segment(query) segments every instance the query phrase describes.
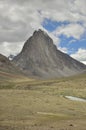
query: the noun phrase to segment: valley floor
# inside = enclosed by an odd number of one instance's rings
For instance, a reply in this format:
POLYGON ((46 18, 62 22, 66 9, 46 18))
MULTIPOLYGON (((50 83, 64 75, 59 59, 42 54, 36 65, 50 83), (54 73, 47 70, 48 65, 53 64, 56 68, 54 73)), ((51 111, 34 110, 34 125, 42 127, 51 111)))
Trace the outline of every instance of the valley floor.
POLYGON ((86 102, 78 101, 73 101, 66 98, 65 96, 70 96, 79 97, 85 99, 86 99, 86 76, 84 73, 84 75, 67 78, 52 80, 41 81, 35 80, 20 80, 4 83, 1 82, 0 91, 0 130, 86 130, 86 102))

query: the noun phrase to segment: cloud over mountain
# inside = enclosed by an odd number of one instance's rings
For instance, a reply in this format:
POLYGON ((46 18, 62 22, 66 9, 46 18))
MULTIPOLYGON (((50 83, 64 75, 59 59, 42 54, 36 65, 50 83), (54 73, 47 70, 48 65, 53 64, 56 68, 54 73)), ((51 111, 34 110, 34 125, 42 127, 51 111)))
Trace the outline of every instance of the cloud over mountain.
MULTIPOLYGON (((0 53, 5 53, 3 54, 7 55, 11 53, 11 48, 14 48, 15 51, 15 47, 17 48, 16 51, 17 54, 19 52, 23 42, 24 41, 30 36, 34 30, 40 28, 44 30, 49 31, 49 30, 43 27, 43 22, 47 19, 58 22, 68 22, 68 24, 59 26, 58 28, 55 28, 55 30, 53 30, 55 33, 60 35, 61 34, 65 35, 67 38, 72 36, 72 37, 76 39, 80 39, 82 35, 85 35, 86 31, 86 9, 85 4, 86 6, 86 0, 62 0, 58 1, 56 0, 52 1, 48 0, 34 0, 36 1, 30 0, 2 0, 4 1, 0 1, 0 48, 4 48, 6 51, 3 52, 3 49, 0 49, 0 53), (8 43, 8 45, 4 46, 5 43, 8 43), (10 46, 11 43, 14 46, 12 47, 10 46), (21 45, 17 45, 21 43, 21 45)), ((56 36, 53 32, 50 32, 57 46, 59 46, 61 49, 60 42, 60 38, 56 36)), ((13 53, 15 52, 14 50, 13 53)))
POLYGON ((86 64, 86 49, 84 49, 80 48, 76 53, 70 55, 72 56, 72 57, 86 64))

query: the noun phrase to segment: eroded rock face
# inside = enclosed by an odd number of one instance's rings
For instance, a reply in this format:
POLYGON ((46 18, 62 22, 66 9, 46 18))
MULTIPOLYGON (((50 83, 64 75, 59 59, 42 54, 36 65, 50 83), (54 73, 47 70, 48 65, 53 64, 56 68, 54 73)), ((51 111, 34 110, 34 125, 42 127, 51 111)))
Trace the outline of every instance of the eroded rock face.
POLYGON ((85 65, 75 60, 66 54, 65 54, 58 50, 54 44, 53 45, 53 40, 44 32, 41 30, 37 30, 39 31, 35 31, 31 37, 26 41, 22 50, 20 54, 15 57, 13 61, 16 65, 17 66, 19 66, 28 76, 31 75, 32 75, 44 78, 53 78, 57 77, 68 76, 76 74, 83 71, 86 67, 85 65))

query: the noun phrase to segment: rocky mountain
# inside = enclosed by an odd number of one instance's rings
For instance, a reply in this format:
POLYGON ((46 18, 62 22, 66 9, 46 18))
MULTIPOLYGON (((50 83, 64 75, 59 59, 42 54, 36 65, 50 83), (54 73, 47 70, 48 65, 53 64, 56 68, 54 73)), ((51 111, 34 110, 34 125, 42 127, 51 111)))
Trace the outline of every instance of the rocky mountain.
POLYGON ((19 68, 17 68, 13 63, 12 64, 10 60, 9 62, 9 59, 1 54, 0 55, 0 73, 5 72, 6 73, 17 74, 21 74, 22 73, 19 68))
POLYGON ((28 76, 33 75, 31 76, 36 76, 42 78, 53 78, 69 76, 74 75, 78 73, 81 73, 85 68, 86 70, 86 66, 78 61, 77 61, 69 56, 70 55, 65 54, 58 50, 54 44, 53 45, 53 40, 43 31, 39 29, 39 30, 34 32, 32 36, 26 41, 22 50, 14 59, 13 62, 24 71, 24 73, 28 75, 28 76))

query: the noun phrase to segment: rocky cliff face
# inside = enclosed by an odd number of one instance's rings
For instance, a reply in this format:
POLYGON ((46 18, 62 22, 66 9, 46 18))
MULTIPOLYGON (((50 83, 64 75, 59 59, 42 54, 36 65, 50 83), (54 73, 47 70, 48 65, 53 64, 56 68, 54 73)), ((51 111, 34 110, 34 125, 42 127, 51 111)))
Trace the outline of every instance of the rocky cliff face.
POLYGON ((58 50, 54 44, 53 45, 53 40, 44 32, 41 30, 37 30, 39 31, 35 31, 31 37, 26 41, 22 50, 20 54, 15 57, 13 61, 16 65, 17 66, 21 68, 28 76, 30 75, 39 77, 44 78, 55 78, 60 77, 73 75, 82 72, 85 68, 86 70, 86 66, 83 64, 77 61, 66 54, 65 54, 58 50))

